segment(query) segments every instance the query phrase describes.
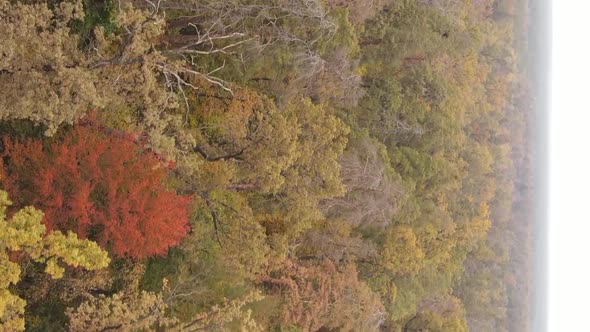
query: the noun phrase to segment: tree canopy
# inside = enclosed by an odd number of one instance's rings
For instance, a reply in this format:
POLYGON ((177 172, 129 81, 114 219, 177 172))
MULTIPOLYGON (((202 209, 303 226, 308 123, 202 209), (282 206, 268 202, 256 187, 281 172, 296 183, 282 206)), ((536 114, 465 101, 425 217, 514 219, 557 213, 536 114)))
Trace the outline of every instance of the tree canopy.
POLYGON ((87 122, 79 123, 61 139, 44 148, 41 141, 14 142, 7 137, 4 141, 4 157, 9 160, 3 169, 2 184, 15 198, 15 205, 19 207, 31 205, 45 210, 44 223, 49 230, 72 231, 82 238, 90 238, 118 256, 144 257, 156 254, 164 254, 169 247, 178 243, 185 236, 188 229, 190 198, 181 196, 166 188, 166 165, 160 161, 154 153, 143 149, 135 142, 130 134, 117 134, 105 132, 91 117, 87 122))
POLYGON ((7 330, 54 331, 68 330, 351 331, 526 331, 530 272, 530 152, 527 147, 531 94, 525 65, 527 1, 375 0, 119 0, 0 0, 0 186, 0 239, 0 327, 7 330))

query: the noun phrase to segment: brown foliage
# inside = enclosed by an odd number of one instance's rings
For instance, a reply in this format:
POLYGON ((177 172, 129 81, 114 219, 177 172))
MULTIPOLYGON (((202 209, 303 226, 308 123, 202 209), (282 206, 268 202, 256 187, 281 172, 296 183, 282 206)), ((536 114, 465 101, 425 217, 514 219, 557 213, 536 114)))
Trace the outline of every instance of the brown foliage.
POLYGON ((366 331, 377 330, 383 319, 384 309, 376 294, 372 293, 366 284, 358 279, 356 269, 352 264, 339 268, 329 260, 325 260, 317 265, 305 265, 295 261, 287 260, 282 267, 259 279, 274 292, 280 293, 285 298, 281 313, 281 320, 286 326, 295 325, 306 331, 316 331, 322 328, 337 329, 344 331, 366 331))

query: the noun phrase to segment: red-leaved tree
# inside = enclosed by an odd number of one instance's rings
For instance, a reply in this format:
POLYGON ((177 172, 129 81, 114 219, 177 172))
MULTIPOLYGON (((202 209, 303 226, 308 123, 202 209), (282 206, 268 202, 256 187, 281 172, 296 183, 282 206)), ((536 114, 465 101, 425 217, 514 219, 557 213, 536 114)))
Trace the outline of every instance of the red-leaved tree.
POLYGON ((10 194, 16 208, 31 205, 44 211, 44 222, 48 230, 75 231, 79 237, 92 239, 117 256, 140 258, 163 253, 171 246, 178 244, 188 231, 190 197, 181 196, 166 188, 165 182, 167 175, 166 167, 159 161, 156 155, 140 147, 129 134, 106 130, 91 119, 77 125, 63 137, 44 147, 40 141, 32 140, 23 143, 4 138, 1 184, 10 194))

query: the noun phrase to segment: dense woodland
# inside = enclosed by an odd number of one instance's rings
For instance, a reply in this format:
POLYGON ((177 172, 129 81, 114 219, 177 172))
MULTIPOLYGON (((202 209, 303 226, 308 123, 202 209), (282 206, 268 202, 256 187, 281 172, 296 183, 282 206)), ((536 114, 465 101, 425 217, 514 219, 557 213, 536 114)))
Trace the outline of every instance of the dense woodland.
POLYGON ((4 331, 524 331, 528 328, 530 262, 530 182, 528 138, 530 100, 526 69, 527 3, 519 0, 0 0, 0 325, 4 331))

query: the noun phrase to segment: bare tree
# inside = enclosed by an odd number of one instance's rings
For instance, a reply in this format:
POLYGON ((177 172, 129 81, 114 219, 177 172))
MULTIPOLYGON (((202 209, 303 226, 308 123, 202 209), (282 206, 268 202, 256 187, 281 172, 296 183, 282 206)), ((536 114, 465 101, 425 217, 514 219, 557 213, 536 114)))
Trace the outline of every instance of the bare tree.
POLYGON ((372 225, 383 226, 389 223, 396 209, 397 203, 403 194, 402 187, 389 167, 388 163, 379 147, 379 143, 366 136, 355 142, 351 142, 348 149, 344 152, 340 159, 341 177, 348 193, 343 197, 330 198, 322 203, 323 210, 329 217, 342 218, 354 226, 361 226, 372 225))
MULTIPOLYGON (((195 0, 181 1, 121 0, 123 5, 128 4, 149 11, 151 16, 165 18, 166 24, 165 34, 161 36, 159 48, 165 56, 183 60, 183 66, 164 64, 157 65, 165 78, 167 88, 177 92, 187 106, 185 88, 195 89, 196 84, 191 84, 187 77, 191 77, 216 86, 232 95, 232 90, 228 82, 222 79, 226 61, 239 62, 244 69, 253 61, 258 60, 265 51, 274 47, 284 47, 291 53, 290 64, 292 72, 279 86, 285 85, 280 94, 285 96, 280 100, 289 101, 289 91, 303 91, 323 73, 330 72, 338 80, 342 80, 341 86, 358 86, 360 82, 359 78, 333 66, 329 67, 318 51, 320 41, 329 40, 336 31, 337 26, 320 0, 275 0, 265 1, 243 0, 195 0), (212 63, 222 63, 211 68, 212 63), (217 60, 212 62, 212 57, 217 60)), ((133 40, 133 29, 125 39, 133 40)), ((354 95, 347 91, 343 91, 343 95, 354 95)))

